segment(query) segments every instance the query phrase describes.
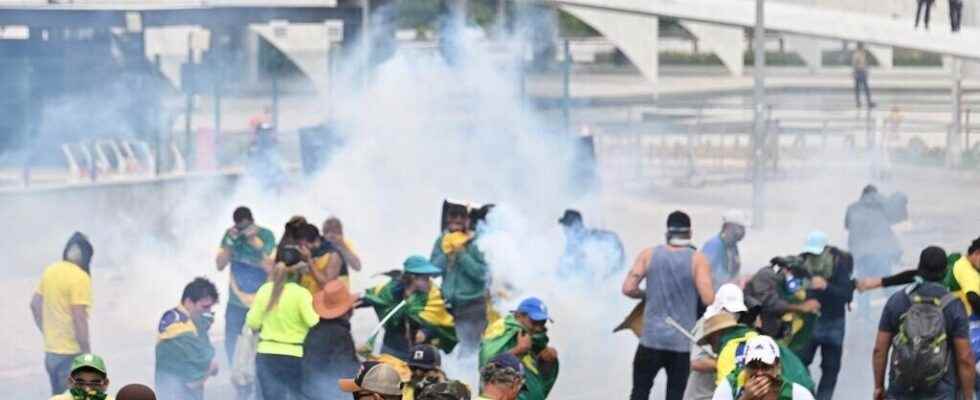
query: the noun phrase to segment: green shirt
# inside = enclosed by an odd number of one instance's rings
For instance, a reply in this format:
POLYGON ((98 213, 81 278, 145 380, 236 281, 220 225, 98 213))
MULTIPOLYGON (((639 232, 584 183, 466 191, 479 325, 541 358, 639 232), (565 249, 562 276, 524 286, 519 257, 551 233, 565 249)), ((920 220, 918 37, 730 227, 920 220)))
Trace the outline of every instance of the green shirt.
POLYGON ((262 244, 260 248, 253 247, 244 236, 233 238, 226 232, 221 241, 220 247, 230 250, 231 273, 232 277, 229 289, 229 304, 243 308, 248 308, 250 303, 250 296, 258 285, 265 281, 265 272, 262 268, 264 259, 272 256, 276 245, 275 236, 268 228, 258 227, 257 237, 261 240, 262 244), (242 263, 248 265, 243 267, 242 263))
POLYGON ((290 282, 285 284, 278 304, 272 310, 265 312, 272 294, 273 282, 267 282, 260 287, 257 293, 253 304, 246 317, 247 326, 252 329, 261 331, 257 352, 263 354, 271 354, 303 357, 303 342, 310 328, 319 322, 320 318, 314 309, 312 296, 309 291, 296 283, 290 282))

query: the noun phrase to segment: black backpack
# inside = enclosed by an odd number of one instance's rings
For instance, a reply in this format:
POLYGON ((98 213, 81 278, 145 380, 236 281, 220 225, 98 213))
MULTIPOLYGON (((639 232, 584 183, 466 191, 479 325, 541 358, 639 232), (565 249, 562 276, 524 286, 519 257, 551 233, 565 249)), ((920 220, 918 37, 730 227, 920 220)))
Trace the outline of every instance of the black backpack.
POLYGON ((891 367, 895 382, 911 390, 928 388, 936 384, 947 373, 950 354, 946 332, 946 323, 943 310, 946 306, 956 299, 952 293, 947 293, 941 297, 921 296, 913 292, 920 286, 916 284, 906 288, 905 293, 913 305, 900 317, 899 331, 892 340, 891 349, 891 367))

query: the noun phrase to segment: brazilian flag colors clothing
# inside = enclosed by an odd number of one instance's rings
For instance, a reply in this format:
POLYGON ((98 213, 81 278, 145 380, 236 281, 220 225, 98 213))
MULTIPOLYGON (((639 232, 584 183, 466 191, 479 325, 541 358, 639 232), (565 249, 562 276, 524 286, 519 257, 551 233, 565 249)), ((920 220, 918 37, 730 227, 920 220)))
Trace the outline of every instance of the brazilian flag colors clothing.
MULTIPOLYGON (((545 368, 537 362, 536 355, 548 347, 549 339, 546 333, 533 334, 531 351, 520 359, 525 367, 525 384, 520 393, 518 400, 541 400, 546 399, 557 380, 559 369, 558 362, 545 368)), ((516 346, 518 334, 526 329, 516 320, 513 314, 490 324, 485 332, 480 351, 479 362, 481 368, 499 354, 509 351, 516 346)))
MULTIPOLYGON (((722 349, 718 354, 716 383, 720 385, 731 375, 740 373, 744 367, 745 342, 760 334, 743 325, 739 325, 722 335, 720 343, 722 349)), ((810 391, 814 391, 815 385, 807 369, 796 355, 789 348, 779 343, 781 369, 784 380, 798 384, 810 391)))
MULTIPOLYGON (((747 375, 744 371, 737 374, 730 375, 725 382, 717 387, 712 400, 733 400, 741 397, 745 382, 747 381, 747 375)), ((810 391, 801 385, 784 380, 780 386, 777 398, 779 400, 814 400, 814 397, 810 391)))
POLYGON ((158 339, 155 350, 156 354, 156 373, 169 375, 180 378, 185 383, 200 381, 206 377, 215 353, 213 346, 208 336, 210 322, 200 318, 194 321, 183 306, 178 306, 164 313, 158 325, 158 339))
POLYGON ((222 239, 221 247, 230 249, 231 255, 231 274, 229 296, 229 304, 247 309, 251 304, 258 289, 267 279, 267 274, 262 265, 265 259, 272 256, 276 244, 274 234, 266 228, 258 227, 257 238, 262 242, 262 246, 257 248, 253 246, 243 237, 232 238, 226 233, 222 239))
POLYGON ((458 342, 453 318, 446 309, 439 287, 433 284, 428 293, 414 293, 406 298, 404 285, 398 279, 389 281, 366 291, 363 299, 373 306, 379 320, 383 319, 397 308, 404 299, 406 305, 398 310, 386 323, 383 351, 403 360, 408 358, 408 354, 417 332, 421 330, 425 335, 428 343, 448 353, 452 352, 458 342))

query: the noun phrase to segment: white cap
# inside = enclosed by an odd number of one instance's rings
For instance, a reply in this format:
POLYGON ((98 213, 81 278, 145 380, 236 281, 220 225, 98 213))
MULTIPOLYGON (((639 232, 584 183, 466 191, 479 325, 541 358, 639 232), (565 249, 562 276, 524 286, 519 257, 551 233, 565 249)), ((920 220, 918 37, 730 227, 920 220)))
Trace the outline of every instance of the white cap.
POLYGON ((733 209, 724 213, 722 219, 724 223, 729 223, 745 227, 749 226, 749 219, 745 212, 739 210, 733 209))
POLYGON ((773 339, 768 336, 760 335, 749 339, 746 343, 746 349, 744 359, 745 364, 754 361, 760 361, 768 365, 773 365, 779 357, 780 353, 779 347, 773 339))
POLYGON ((732 313, 745 312, 747 309, 744 300, 743 290, 736 285, 728 282, 720 287, 715 295, 714 303, 707 307, 704 317, 709 318, 721 311, 726 311, 732 313))

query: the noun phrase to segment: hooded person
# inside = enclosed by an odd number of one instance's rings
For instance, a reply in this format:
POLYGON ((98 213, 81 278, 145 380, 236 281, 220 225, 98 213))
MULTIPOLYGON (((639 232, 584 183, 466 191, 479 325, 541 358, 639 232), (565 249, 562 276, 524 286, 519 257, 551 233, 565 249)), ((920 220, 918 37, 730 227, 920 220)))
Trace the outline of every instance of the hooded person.
MULTIPOLYGON (((736 375, 746 366, 744 357, 747 343, 750 339, 760 336, 758 332, 746 325, 739 322, 735 315, 725 311, 719 311, 704 322, 703 334, 698 338, 697 345, 702 346, 708 345, 717 356, 715 375, 715 385, 722 385, 732 373, 736 375)), ((781 376, 789 382, 797 383, 812 392, 815 386, 809 372, 796 355, 784 345, 777 344, 783 357, 780 364, 781 376)))
POLYGON ((483 253, 476 244, 478 234, 476 225, 486 218, 493 205, 475 207, 458 201, 444 200, 441 219, 441 232, 433 247, 430 258, 431 264, 438 268, 442 279, 442 294, 446 307, 455 319, 456 330, 459 337, 461 355, 470 354, 478 349, 481 335, 486 328, 488 322, 489 272, 488 265, 483 253))
MULTIPOLYGON (((691 343, 691 370, 684 393, 684 400, 710 400, 715 390, 715 374, 717 363, 717 355, 707 346, 691 343)), ((703 336, 704 324, 707 319, 721 312, 727 312, 740 317, 748 312, 741 288, 734 284, 728 283, 721 286, 716 293, 714 303, 708 306, 703 317, 697 321, 691 333, 693 337, 703 336)))
POLYGON ((518 400, 543 400, 548 396, 557 380, 559 371, 559 362, 556 349, 548 346, 550 340, 547 331, 547 323, 551 321, 547 307, 539 298, 529 297, 521 302, 516 310, 505 318, 497 320, 488 327, 481 345, 479 360, 481 368, 503 353, 509 353, 519 358, 525 369, 523 385, 518 400))
POLYGON ((334 280, 327 283, 313 296, 313 307, 320 319, 318 323, 310 329, 303 343, 303 358, 302 362, 303 392, 307 400, 327 400, 340 398, 344 396, 336 384, 337 380, 352 375, 357 371, 359 363, 352 334, 350 321, 357 298, 348 290, 346 285, 340 280, 334 280))
POLYGON ((93 246, 85 235, 76 231, 66 243, 61 260, 46 267, 39 283, 32 297, 30 306, 36 326, 44 337, 45 368, 48 374, 52 394, 59 394, 65 391, 72 362, 80 354, 90 352, 89 327, 89 309, 92 304, 92 286, 90 272, 90 264, 94 253, 93 246))
POLYGON ((732 400, 736 399, 755 400, 775 399, 780 400, 814 400, 812 393, 805 387, 784 377, 781 365, 786 353, 770 336, 756 336, 746 342, 744 354, 745 365, 742 369, 727 376, 724 382, 719 383, 712 399, 719 400, 732 400))
MULTIPOLYGON (((407 362, 411 355, 410 350, 413 345, 423 343, 430 344, 448 353, 452 352, 457 343, 454 317, 448 312, 439 287, 431 279, 442 271, 432 264, 423 256, 413 255, 404 260, 402 271, 393 271, 390 280, 366 291, 362 298, 364 305, 373 307, 380 322, 385 320, 381 352, 407 362)), ((368 343, 374 343, 372 338, 368 343)))

